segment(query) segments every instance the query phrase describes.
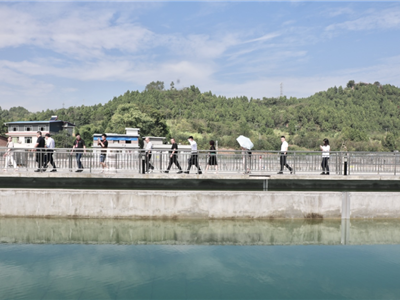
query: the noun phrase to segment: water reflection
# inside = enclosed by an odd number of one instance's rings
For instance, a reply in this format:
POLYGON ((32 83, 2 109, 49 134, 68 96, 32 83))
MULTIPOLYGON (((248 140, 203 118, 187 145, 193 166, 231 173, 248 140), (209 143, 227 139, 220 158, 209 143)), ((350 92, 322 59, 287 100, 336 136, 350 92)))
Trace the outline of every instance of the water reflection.
POLYGON ((209 220, 190 221, 186 220, 172 221, 150 220, 112 220, 90 219, 49 219, 27 218, 0 218, 0 243, 9 243, 42 244, 40 243, 59 244, 148 244, 173 245, 327 245, 350 244, 400 244, 400 228, 398 220, 384 220, 380 221, 362 220, 343 221, 337 220, 277 220, 269 221, 263 220, 251 221, 229 220, 209 220))
POLYGON ((400 244, 398 221, 322 221, 316 222, 298 221, 176 221, 110 220, 24 219, 2 218, 0 224, 0 299, 177 299, 397 299, 400 292, 398 281, 400 273, 400 245, 364 245, 369 244, 400 244))

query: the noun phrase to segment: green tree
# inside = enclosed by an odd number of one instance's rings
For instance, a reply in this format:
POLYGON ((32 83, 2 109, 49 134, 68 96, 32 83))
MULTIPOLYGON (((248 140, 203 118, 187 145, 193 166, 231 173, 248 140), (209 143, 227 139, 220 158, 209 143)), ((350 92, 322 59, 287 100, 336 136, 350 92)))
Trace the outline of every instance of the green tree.
POLYGON ((347 88, 353 88, 355 85, 355 81, 354 80, 350 80, 347 84, 347 88))
POLYGON ((386 136, 383 141, 383 146, 389 150, 391 151, 396 150, 396 142, 394 134, 391 132, 390 132, 386 134, 386 136))
POLYGON ((71 148, 75 139, 76 138, 72 136, 67 133, 67 131, 62 131, 58 133, 53 135, 52 138, 54 139, 56 147, 59 148, 71 148))
POLYGON ((155 90, 161 91, 164 90, 164 82, 160 81, 154 82, 154 81, 152 82, 148 84, 147 84, 145 89, 146 91, 155 90))
POLYGON ((164 136, 169 137, 169 131, 168 127, 163 119, 161 114, 153 108, 147 106, 145 107, 148 113, 143 112, 139 109, 137 105, 128 103, 120 105, 112 117, 106 130, 108 132, 125 133, 125 128, 140 128, 140 134, 143 136, 164 136))

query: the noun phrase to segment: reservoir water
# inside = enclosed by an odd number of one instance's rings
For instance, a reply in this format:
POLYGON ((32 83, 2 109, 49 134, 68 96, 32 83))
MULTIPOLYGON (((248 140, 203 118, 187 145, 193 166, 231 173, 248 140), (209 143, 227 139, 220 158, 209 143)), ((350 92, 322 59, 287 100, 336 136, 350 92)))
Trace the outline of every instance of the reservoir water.
POLYGON ((400 299, 400 223, 395 220, 366 221, 362 220, 342 221, 321 220, 316 221, 187 221, 117 220, 92 220, 0 218, 0 299, 220 299, 400 299))

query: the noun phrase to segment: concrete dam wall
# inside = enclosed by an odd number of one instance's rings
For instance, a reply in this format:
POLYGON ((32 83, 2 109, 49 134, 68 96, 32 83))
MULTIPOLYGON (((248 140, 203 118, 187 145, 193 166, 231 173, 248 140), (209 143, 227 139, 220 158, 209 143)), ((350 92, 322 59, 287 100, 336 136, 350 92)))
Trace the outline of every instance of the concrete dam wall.
POLYGON ((248 191, 177 191, 101 190, 27 189, 0 189, 0 217, 54 217, 77 218, 119 218, 186 219, 304 219, 355 219, 359 218, 396 219, 400 218, 400 192, 338 192, 264 191, 260 192, 248 191))

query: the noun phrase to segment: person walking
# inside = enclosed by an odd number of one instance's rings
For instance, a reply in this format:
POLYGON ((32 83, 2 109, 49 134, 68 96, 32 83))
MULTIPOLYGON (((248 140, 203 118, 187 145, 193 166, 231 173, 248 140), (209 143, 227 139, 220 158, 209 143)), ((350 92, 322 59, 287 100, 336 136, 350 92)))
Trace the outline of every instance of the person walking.
POLYGON ((329 167, 330 149, 329 140, 325 138, 323 141, 323 145, 320 145, 320 148, 322 152, 322 160, 321 165, 323 172, 320 174, 323 175, 329 175, 329 167))
POLYGON ((288 168, 290 172, 291 175, 293 170, 287 163, 287 158, 288 144, 285 139, 285 136, 281 136, 281 140, 282 144, 281 143, 280 161, 280 171, 276 174, 283 174, 284 167, 288 168))
POLYGON ((216 152, 215 143, 212 139, 209 143, 210 145, 209 153, 209 157, 208 162, 206 168, 206 170, 207 172, 210 166, 214 166, 215 168, 215 173, 219 172, 218 171, 218 166, 216 152))
POLYGON ((47 148, 46 153, 46 162, 44 168, 47 169, 49 163, 51 164, 53 168, 50 172, 57 172, 56 166, 54 161, 53 158, 53 154, 55 147, 55 142, 53 138, 52 139, 49 133, 46 133, 45 135, 46 147, 47 148))
POLYGON ((81 162, 81 158, 84 153, 86 153, 86 148, 84 140, 82 139, 79 133, 76 134, 76 139, 74 142, 73 148, 71 153, 71 155, 75 148, 79 150, 76 150, 76 158, 77 164, 78 170, 77 168, 76 172, 82 172, 84 168, 81 162), (80 149, 84 149, 83 151, 80 149))
POLYGON ((102 167, 101 173, 103 173, 105 168, 107 167, 106 163, 105 162, 107 153, 108 143, 107 139, 107 135, 105 133, 103 134, 102 134, 101 138, 102 139, 98 138, 98 147, 99 145, 102 149, 100 155, 100 164, 102 167))
POLYGON ((251 164, 252 152, 248 149, 244 147, 240 147, 242 151, 242 158, 244 174, 250 174, 251 170, 251 164))
POLYGON ((169 171, 172 166, 172 164, 174 164, 178 167, 179 171, 176 173, 180 174, 183 173, 182 169, 177 159, 178 146, 173 137, 170 141, 172 145, 171 148, 171 149, 169 152, 169 164, 166 171, 163 172, 165 173, 169 173, 169 171))
POLYGON ((198 159, 197 144, 195 140, 194 142, 193 136, 190 136, 188 139, 189 142, 191 147, 191 155, 189 159, 188 167, 187 171, 183 172, 186 174, 189 174, 190 172, 190 168, 194 165, 196 166, 198 170, 197 174, 202 174, 201 168, 200 167, 198 163, 198 159))
POLYGON ((38 164, 38 169, 34 171, 37 172, 46 171, 45 167, 44 169, 45 157, 45 144, 46 146, 45 140, 42 135, 41 131, 37 131, 37 140, 35 146, 34 144, 34 148, 36 148, 36 160, 38 164))
POLYGON ((145 138, 146 144, 145 152, 146 162, 146 172, 148 173, 153 172, 154 168, 154 167, 150 162, 152 156, 152 152, 153 146, 152 142, 151 142, 149 137, 147 137, 145 138))
POLYGON ((7 169, 10 163, 13 165, 15 171, 19 170, 18 169, 16 162, 14 158, 14 154, 13 147, 14 149, 14 144, 12 141, 12 137, 8 137, 8 141, 6 147, 9 149, 4 153, 3 157, 5 158, 5 162, 4 171, 7 171, 7 169))

